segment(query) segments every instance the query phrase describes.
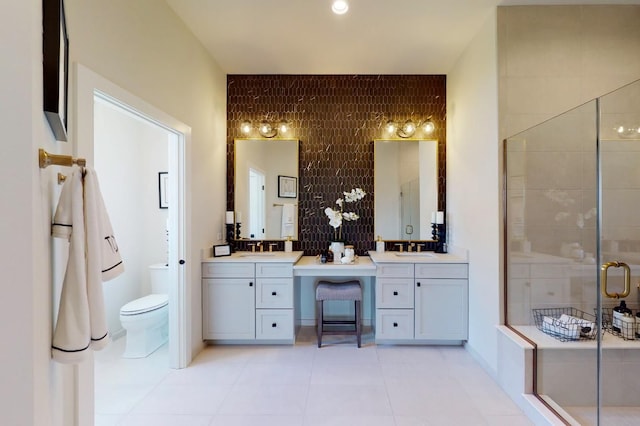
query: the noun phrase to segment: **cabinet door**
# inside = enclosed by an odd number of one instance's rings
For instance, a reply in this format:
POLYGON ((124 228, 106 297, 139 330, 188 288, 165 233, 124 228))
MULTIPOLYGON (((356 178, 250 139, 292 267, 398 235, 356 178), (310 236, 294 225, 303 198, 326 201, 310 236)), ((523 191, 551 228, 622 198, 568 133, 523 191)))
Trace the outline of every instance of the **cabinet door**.
POLYGON ((466 340, 468 336, 468 281, 464 279, 416 279, 415 298, 415 339, 446 340, 466 340))
POLYGON ((245 278, 239 279, 203 279, 203 339, 214 339, 218 340, 229 339, 255 339, 255 280, 245 278))

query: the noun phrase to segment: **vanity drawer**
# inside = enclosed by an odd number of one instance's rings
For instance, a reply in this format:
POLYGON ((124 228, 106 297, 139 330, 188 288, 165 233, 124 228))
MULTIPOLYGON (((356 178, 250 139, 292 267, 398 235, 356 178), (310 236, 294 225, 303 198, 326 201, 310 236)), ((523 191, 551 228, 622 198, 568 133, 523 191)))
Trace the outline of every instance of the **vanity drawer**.
POLYGON ((376 281, 376 308, 408 308, 410 309, 414 307, 414 287, 412 279, 398 278, 378 278, 376 281))
POLYGON ((414 309, 376 309, 376 339, 379 340, 394 339, 398 340, 403 339, 413 339, 414 335, 414 309))
POLYGON ((294 334, 293 309, 256 309, 256 339, 261 340, 280 340, 284 339, 291 340, 294 338, 294 334))
POLYGON ((379 277, 408 278, 414 278, 414 264, 392 263, 382 263, 377 265, 377 269, 376 276, 379 277))
POLYGON ((256 281, 256 308, 293 308, 293 278, 258 278, 256 281))
POLYGON ((226 263, 210 262, 204 262, 202 265, 202 278, 254 278, 255 265, 254 263, 232 262, 226 263))
POLYGON ((415 278, 461 278, 466 279, 468 275, 468 266, 465 262, 464 264, 415 264, 415 278))
POLYGON ((257 278, 264 277, 293 277, 293 265, 290 263, 263 263, 255 263, 255 273, 257 278))

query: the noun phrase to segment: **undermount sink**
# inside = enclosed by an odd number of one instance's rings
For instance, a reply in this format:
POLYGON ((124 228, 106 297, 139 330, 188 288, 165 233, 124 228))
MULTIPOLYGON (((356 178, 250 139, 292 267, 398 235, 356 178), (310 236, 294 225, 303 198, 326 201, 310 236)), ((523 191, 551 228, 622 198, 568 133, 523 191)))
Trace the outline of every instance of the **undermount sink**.
POLYGON ((432 254, 427 252, 396 252, 395 255, 401 257, 436 257, 432 254))
POLYGON ((242 257, 272 257, 276 256, 276 254, 271 252, 249 252, 245 253, 240 253, 239 256, 242 257))

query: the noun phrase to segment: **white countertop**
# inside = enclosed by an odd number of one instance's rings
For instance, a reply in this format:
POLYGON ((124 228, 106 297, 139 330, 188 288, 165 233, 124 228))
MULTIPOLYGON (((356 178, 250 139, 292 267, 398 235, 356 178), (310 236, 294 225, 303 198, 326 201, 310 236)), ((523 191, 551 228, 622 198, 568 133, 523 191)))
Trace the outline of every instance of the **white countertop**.
POLYGON ((366 256, 358 256, 355 262, 350 264, 326 263, 321 263, 317 256, 304 256, 293 266, 294 276, 375 276, 376 272, 376 267, 370 258, 366 256))
POLYGON ((383 253, 379 253, 375 251, 369 251, 369 255, 374 263, 455 263, 467 263, 466 257, 461 256, 458 254, 450 253, 420 252, 409 252, 387 251, 383 253))
POLYGON ((211 262, 215 263, 230 262, 259 262, 282 263, 295 263, 302 257, 303 253, 302 251, 285 252, 284 251, 264 252, 258 252, 241 251, 230 254, 230 256, 210 257, 203 259, 203 262, 211 262))

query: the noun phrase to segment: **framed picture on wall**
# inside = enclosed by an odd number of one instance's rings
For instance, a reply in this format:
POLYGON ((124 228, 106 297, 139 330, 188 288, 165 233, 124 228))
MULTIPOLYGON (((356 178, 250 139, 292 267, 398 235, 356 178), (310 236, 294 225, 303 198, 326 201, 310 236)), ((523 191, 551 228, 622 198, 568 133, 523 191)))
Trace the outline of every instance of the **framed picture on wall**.
POLYGON ((297 198, 297 177, 284 176, 280 175, 278 177, 278 198, 297 198))
POLYGON ((158 175, 159 197, 159 209, 168 209, 168 172, 159 172, 158 175))
POLYGON ((67 107, 69 43, 67 34, 63 0, 43 0, 43 109, 56 140, 61 141, 67 141, 67 107))

